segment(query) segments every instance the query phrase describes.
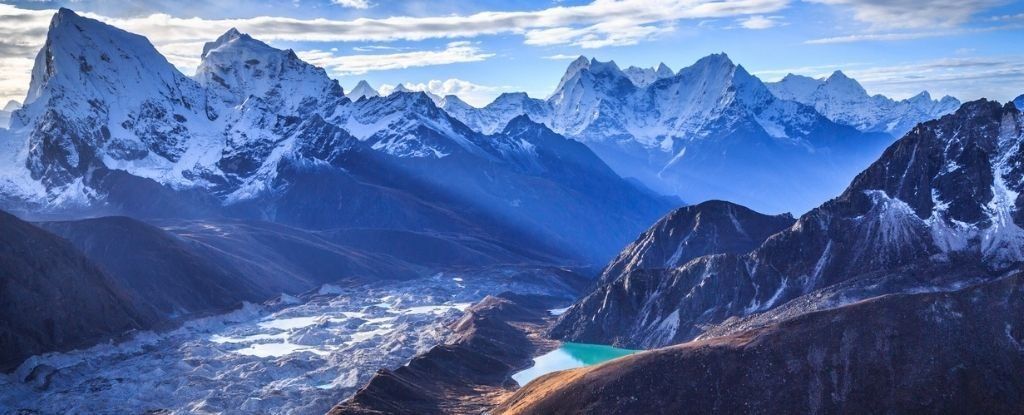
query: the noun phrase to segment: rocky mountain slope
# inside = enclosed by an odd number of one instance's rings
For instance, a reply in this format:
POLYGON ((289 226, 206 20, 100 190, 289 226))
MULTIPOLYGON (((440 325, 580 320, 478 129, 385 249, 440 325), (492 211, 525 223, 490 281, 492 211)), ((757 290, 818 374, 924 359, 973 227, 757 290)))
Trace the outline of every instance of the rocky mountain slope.
POLYGON ((651 73, 635 69, 623 71, 613 62, 602 62, 582 57, 571 63, 552 96, 546 100, 531 99, 523 94, 505 94, 480 110, 449 104, 450 113, 478 131, 496 131, 516 115, 525 114, 557 132, 587 144, 620 175, 636 178, 652 189, 691 201, 725 199, 768 212, 805 211, 841 190, 843 185, 882 151, 892 138, 883 133, 863 132, 827 119, 811 106, 774 96, 766 85, 721 53, 706 57, 674 74, 666 68, 651 73))
POLYGON ((1020 372, 1024 367, 1021 349, 1024 338, 1024 279, 1018 274, 949 292, 944 291, 889 295, 771 323, 767 327, 636 354, 597 366, 552 373, 530 383, 492 413, 511 414, 641 413, 664 414, 687 412, 712 413, 859 413, 1016 412, 1024 402, 1020 372))
POLYGON ((486 135, 473 131, 441 110, 422 92, 396 91, 387 96, 350 100, 325 71, 300 60, 292 51, 275 49, 234 29, 205 45, 200 66, 192 79, 180 73, 144 38, 62 9, 54 16, 44 48, 39 52, 27 101, 0 147, 2 206, 25 214, 70 216, 116 214, 150 218, 202 218, 223 217, 266 220, 313 229, 358 227, 423 232, 443 232, 504 239, 504 244, 542 246, 566 259, 589 261, 607 258, 624 242, 677 202, 655 197, 613 174, 586 146, 565 145, 567 139, 522 135, 519 128, 486 135), (624 219, 582 244, 568 244, 559 236, 612 218, 624 219), (608 194, 619 195, 627 204, 609 202, 608 194), (544 213, 577 212, 554 217, 544 213), (586 162, 561 163, 560 158, 586 162), (567 173, 567 164, 580 170, 567 173))
POLYGON ((928 92, 924 91, 914 97, 897 101, 881 95, 870 96, 856 80, 848 77, 840 71, 836 71, 828 77, 819 79, 790 74, 777 82, 766 84, 773 94, 783 99, 796 101, 814 107, 819 113, 836 122, 868 132, 883 132, 899 138, 919 123, 938 118, 956 110, 961 104, 956 98, 945 96, 938 100, 933 100, 928 92))
POLYGON ((0 370, 6 371, 13 368, 28 356, 52 350, 64 350, 88 345, 106 338, 150 325, 159 320, 158 316, 148 310, 136 308, 129 294, 70 243, 57 236, 4 212, 0 212, 0 312, 0 370))
POLYGON ((954 288, 998 277, 1019 266, 1024 257, 1024 217, 1020 212, 1022 176, 1018 161, 1024 156, 1024 116, 1012 106, 983 100, 967 103, 955 113, 917 127, 886 150, 882 157, 855 178, 845 193, 800 217, 793 226, 772 236, 747 255, 725 254, 702 256, 678 267, 665 270, 647 269, 605 277, 607 282, 563 315, 553 332, 564 338, 628 346, 655 347, 687 341, 702 335, 713 325, 783 307, 795 314, 833 307, 882 294, 954 288))
POLYGON ((786 214, 774 216, 764 215, 741 206, 723 201, 709 201, 699 204, 679 208, 662 218, 619 254, 602 272, 601 281, 608 282, 622 275, 638 270, 651 269, 669 269, 679 267, 697 257, 714 254, 742 254, 753 250, 771 235, 789 227, 796 221, 791 215, 786 214))

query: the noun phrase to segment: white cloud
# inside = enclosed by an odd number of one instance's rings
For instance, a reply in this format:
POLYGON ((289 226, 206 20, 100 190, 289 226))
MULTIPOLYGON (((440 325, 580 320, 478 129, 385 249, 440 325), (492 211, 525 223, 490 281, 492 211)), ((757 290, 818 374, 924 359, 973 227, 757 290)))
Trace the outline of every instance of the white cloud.
MULTIPOLYGON (((587 42, 587 37, 604 38, 635 38, 640 34, 657 32, 651 28, 670 26, 674 20, 738 16, 773 12, 785 8, 790 0, 595 0, 588 4, 576 6, 560 6, 531 11, 480 12, 475 14, 426 17, 397 16, 378 19, 361 18, 352 20, 312 19, 298 19, 283 17, 256 17, 245 19, 220 19, 182 18, 161 14, 129 18, 106 18, 102 16, 89 15, 129 31, 142 34, 161 43, 212 39, 233 26, 263 40, 310 41, 374 41, 419 40, 438 38, 465 38, 491 34, 512 33, 523 34, 551 29, 575 31, 575 35, 561 36, 566 43, 587 42), (620 35, 614 32, 624 29, 632 33, 620 35)), ((533 33, 536 44, 550 44, 542 33, 533 33)))
POLYGON ((359 9, 366 9, 370 7, 370 3, 366 0, 331 0, 332 3, 343 7, 359 9))
POLYGON ((331 51, 315 50, 297 52, 298 56, 304 60, 315 65, 323 67, 334 74, 343 76, 362 74, 372 71, 399 69, 457 63, 482 61, 495 55, 491 53, 485 53, 476 46, 468 42, 449 42, 444 49, 438 50, 413 51, 385 54, 337 55, 331 51))
POLYGON ((558 54, 553 55, 545 56, 544 59, 553 60, 571 60, 575 59, 581 55, 558 54))
POLYGON ((525 43, 531 45, 545 46, 570 44, 587 49, 599 48, 609 46, 619 46, 632 45, 655 36, 672 30, 671 26, 638 25, 628 20, 614 20, 600 23, 581 28, 559 27, 547 29, 530 30, 525 33, 525 43))
POLYGON ((767 29, 779 26, 781 18, 777 16, 772 16, 768 17, 761 15, 755 15, 736 20, 738 25, 746 29, 756 30, 767 29))
POLYGON ((851 10, 855 19, 868 24, 874 29, 914 29, 938 27, 957 27, 968 21, 971 17, 981 11, 1003 4, 1006 0, 845 0, 805 0, 811 2, 845 7, 851 10))
MULTIPOLYGON (((415 91, 425 91, 441 97, 448 95, 455 95, 469 104, 477 107, 481 107, 489 103, 501 93, 516 90, 511 86, 490 86, 477 84, 467 81, 455 78, 451 78, 446 80, 431 80, 424 83, 402 83, 406 88, 415 91)), ((382 84, 378 89, 382 95, 388 95, 395 89, 396 85, 382 84)))

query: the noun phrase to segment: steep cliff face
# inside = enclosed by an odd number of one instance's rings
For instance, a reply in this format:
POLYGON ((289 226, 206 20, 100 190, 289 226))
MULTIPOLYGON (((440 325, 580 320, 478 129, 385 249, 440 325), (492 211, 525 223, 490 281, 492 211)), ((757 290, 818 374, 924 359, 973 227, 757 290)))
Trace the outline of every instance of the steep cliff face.
POLYGON ((639 270, 622 274, 601 286, 566 313, 552 332, 564 338, 652 348, 690 340, 702 334, 708 326, 728 320, 771 310, 797 298, 815 298, 803 306, 811 310, 881 294, 961 285, 995 277, 1019 265, 1024 257, 1021 202, 1022 172, 1019 161, 1024 155, 1021 113, 1011 106, 981 100, 963 105, 956 113, 922 125, 887 149, 881 158, 859 175, 842 195, 801 217, 792 227, 768 238, 760 247, 745 255, 725 254, 704 256, 670 270, 639 270), (828 300, 814 295, 829 291, 828 300))

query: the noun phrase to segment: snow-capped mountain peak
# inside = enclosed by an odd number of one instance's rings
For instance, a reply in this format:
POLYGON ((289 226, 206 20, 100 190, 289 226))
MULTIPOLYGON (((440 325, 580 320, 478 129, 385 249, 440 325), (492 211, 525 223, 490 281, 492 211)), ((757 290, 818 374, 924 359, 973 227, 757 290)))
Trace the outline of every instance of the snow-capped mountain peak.
POLYGON ((782 99, 793 100, 813 107, 820 113, 831 120, 868 132, 882 132, 895 136, 901 136, 918 123, 940 117, 957 109, 961 103, 954 98, 946 96, 936 102, 926 91, 906 100, 898 101, 879 95, 870 96, 860 83, 838 70, 827 77, 819 79, 790 74, 778 82, 767 84, 772 93, 782 99))
MULTIPOLYGON (((153 46, 146 38, 91 19, 84 18, 65 8, 61 8, 53 17, 43 49, 37 55, 25 104, 26 107, 51 93, 51 86, 73 88, 78 93, 95 97, 117 95, 120 100, 132 100, 150 93, 165 93, 176 94, 175 85, 184 82, 180 74, 153 46), (138 82, 146 78, 158 79, 163 82, 138 82)), ((89 106, 87 102, 70 101, 66 104, 78 107, 89 106)))
POLYGON ((447 111, 461 111, 470 110, 474 108, 474 107, 464 101, 456 95, 446 95, 441 99, 439 107, 447 111))
POLYGON ((124 169, 126 164, 146 166, 144 176, 160 175, 172 169, 174 164, 183 158, 198 136, 194 132, 216 115, 207 105, 206 93, 196 82, 182 74, 161 55, 145 37, 133 34, 95 20, 82 17, 67 9, 60 9, 52 19, 45 43, 35 59, 30 86, 24 108, 18 111, 10 130, 15 138, 0 148, 5 164, 14 169, 27 167, 27 177, 18 177, 24 170, 4 174, 8 183, 2 186, 29 199, 82 200, 88 196, 82 191, 81 177, 99 164, 124 169))
POLYGON ((380 95, 378 91, 372 88, 365 80, 361 80, 350 90, 346 96, 352 101, 356 101, 362 98, 380 97, 380 95))
POLYGON ((1024 111, 1024 94, 1022 94, 1014 99, 1012 102, 1018 110, 1024 111))
POLYGON ((837 70, 824 80, 822 87, 827 93, 842 99, 855 99, 858 97, 867 95, 866 90, 855 80, 847 76, 841 71, 837 70))
POLYGON ((315 109, 326 102, 333 101, 344 95, 343 90, 337 82, 329 78, 324 70, 300 60, 293 51, 276 49, 235 29, 231 29, 216 40, 205 45, 201 63, 196 72, 195 78, 204 86, 211 90, 229 106, 237 106, 252 96, 263 100, 275 110, 296 110, 300 106, 315 109))
POLYGON ((674 73, 668 66, 661 62, 656 68, 642 68, 634 66, 630 66, 623 71, 636 86, 640 87, 644 87, 658 80, 670 77, 674 75, 674 73))
POLYGON ((388 95, 392 95, 398 93, 408 93, 414 94, 421 93, 428 97, 435 105, 440 106, 442 99, 441 97, 427 90, 413 89, 407 86, 403 82, 394 87, 388 95))
POLYGON ((568 81, 574 77, 581 71, 590 67, 590 59, 581 55, 569 64, 556 89, 556 91, 561 90, 568 81))

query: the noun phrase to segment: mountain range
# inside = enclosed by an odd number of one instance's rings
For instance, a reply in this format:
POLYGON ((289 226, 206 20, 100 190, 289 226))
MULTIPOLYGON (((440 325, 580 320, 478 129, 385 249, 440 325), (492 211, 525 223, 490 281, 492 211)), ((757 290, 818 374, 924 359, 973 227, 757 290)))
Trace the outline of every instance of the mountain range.
POLYGON ((623 177, 633 177, 654 190, 694 203, 711 199, 726 199, 761 211, 802 213, 842 190, 843 186, 897 137, 916 124, 952 112, 960 103, 951 97, 933 102, 926 93, 900 103, 881 96, 869 97, 856 81, 837 74, 826 80, 790 76, 777 83, 767 85, 722 54, 714 54, 674 73, 666 65, 644 69, 633 67, 622 70, 614 63, 581 57, 571 63, 553 94, 546 100, 533 99, 522 93, 505 93, 483 108, 474 108, 455 98, 443 99, 442 108, 474 129, 485 132, 497 131, 514 116, 524 114, 562 134, 587 144, 623 177), (872 116, 885 119, 861 120, 872 116))
MULTIPOLYGON (((554 336, 568 340, 651 348, 763 325, 790 316, 839 307, 885 294, 954 290, 1017 272, 1024 258, 1024 217, 1021 210, 1024 175, 1019 162, 1024 155, 1024 115, 1012 105, 981 100, 965 104, 953 114, 920 125, 887 149, 882 157, 855 178, 845 192, 804 215, 777 233, 753 233, 760 243, 748 252, 726 249, 726 243, 701 244, 717 251, 685 262, 663 260, 666 252, 686 252, 688 238, 702 238, 687 221, 663 220, 619 256, 606 271, 598 288, 566 312, 552 330, 554 336), (663 231, 670 222, 679 224, 663 231)), ((715 220, 718 229, 754 229, 770 218, 755 215, 733 216, 734 206, 721 207, 734 220, 715 220)), ((732 243, 749 242, 741 232, 719 233, 732 243)))
POLYGON ((899 101, 880 95, 870 96, 856 80, 848 77, 841 71, 836 71, 828 77, 819 79, 790 74, 778 82, 766 84, 773 93, 780 98, 795 101, 814 107, 819 113, 836 122, 854 127, 861 131, 870 132, 883 132, 896 137, 901 137, 919 123, 940 117, 956 110, 961 104, 959 100, 947 95, 938 100, 933 100, 928 92, 924 91, 913 97, 899 101))
POLYGON ((84 214, 125 214, 142 217, 224 217, 266 220, 313 229, 364 227, 498 236, 510 243, 546 246, 565 259, 588 261, 607 258, 632 236, 676 203, 621 179, 590 150, 524 118, 488 135, 473 131, 441 110, 423 93, 398 91, 386 96, 351 100, 323 70, 302 61, 291 51, 276 49, 233 29, 203 47, 202 62, 192 78, 181 74, 144 38, 61 9, 53 19, 46 42, 36 60, 27 98, 3 140, 0 191, 7 210, 62 217, 84 214))
POLYGON ((1013 102, 935 100, 926 92, 902 101, 874 95, 840 71, 820 79, 794 75, 766 84, 722 53, 708 56, 683 69, 626 67, 582 57, 573 61, 548 99, 507 92, 483 108, 399 85, 382 95, 363 80, 348 92, 323 69, 232 28, 204 46, 194 76, 182 74, 143 37, 60 8, 35 61, 25 103, 5 106, 0 131, 0 372, 0 403, 20 412, 109 407, 114 412, 259 411, 352 413, 651 413, 1016 412, 1024 403, 1024 319, 1024 94, 1013 102), (519 387, 511 376, 559 347, 558 341, 619 346, 635 353, 603 364, 549 373, 519 387), (125 393, 161 395, 123 403, 125 393), (122 380, 146 377, 144 388, 122 380), (121 340, 160 337, 160 342, 121 340))

